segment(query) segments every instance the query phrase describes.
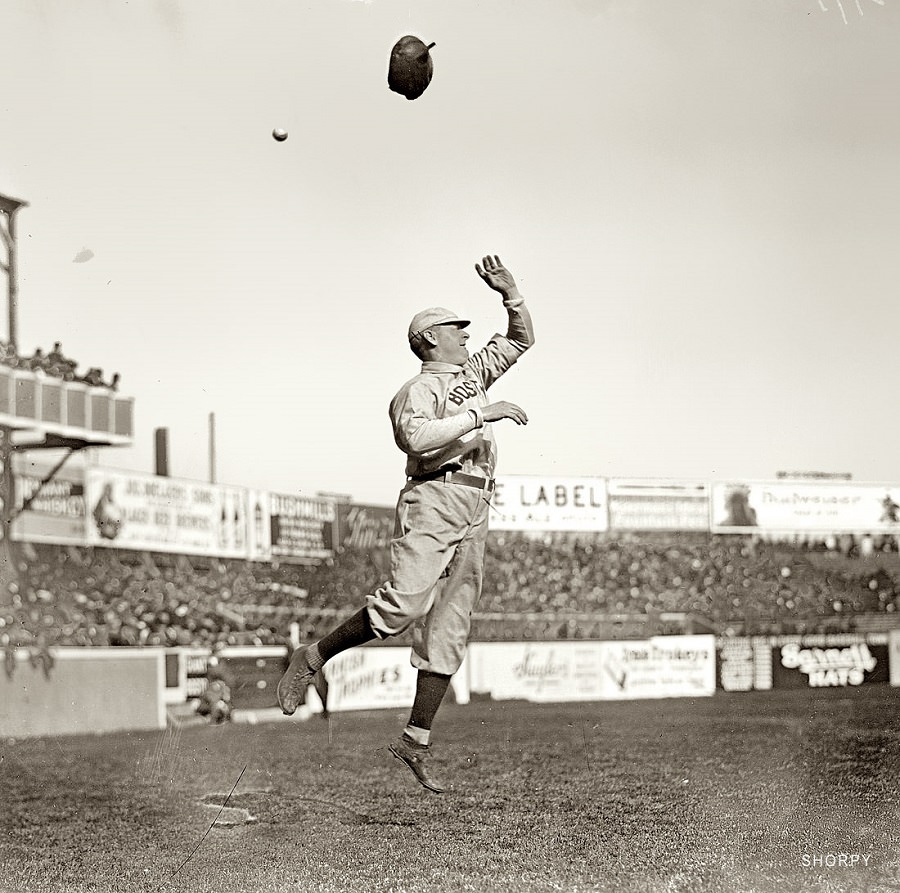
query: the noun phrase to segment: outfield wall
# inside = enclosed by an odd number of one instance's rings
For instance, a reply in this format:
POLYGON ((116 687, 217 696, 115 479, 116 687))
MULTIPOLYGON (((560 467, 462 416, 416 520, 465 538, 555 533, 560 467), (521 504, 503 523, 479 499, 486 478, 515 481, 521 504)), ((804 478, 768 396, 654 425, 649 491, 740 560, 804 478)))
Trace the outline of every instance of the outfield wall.
POLYGON ((53 648, 50 661, 39 658, 33 659, 27 650, 16 650, 5 674, 0 675, 0 737, 25 737, 102 733, 123 730, 161 729, 166 727, 165 682, 165 648, 84 648, 53 648))
MULTIPOLYGON (((712 696, 716 687, 716 639, 711 635, 653 637, 647 640, 471 643, 463 665, 452 681, 452 695, 457 703, 468 703, 472 693, 499 700, 518 699, 547 702, 712 696)), ((408 647, 372 646, 353 649, 336 656, 323 669, 328 685, 328 709, 335 712, 355 710, 409 707, 414 697, 416 678, 408 647)), ((263 709, 276 707, 275 687, 284 667, 286 651, 272 648, 227 648, 217 652, 216 659, 232 689, 235 709, 263 709)), ((181 661, 195 667, 190 673, 182 669, 178 675, 188 683, 179 688, 183 699, 202 659, 197 651, 183 651, 181 661)))
MULTIPOLYGON (((543 702, 598 701, 711 696, 716 692, 881 685, 900 686, 900 629, 889 633, 733 638, 698 635, 615 641, 563 640, 548 642, 472 642, 460 671, 452 679, 455 702, 467 703, 472 695, 543 702)), ((107 648, 53 648, 50 664, 20 648, 0 679, 0 737, 31 737, 165 728, 167 706, 184 705, 203 692, 213 655, 207 648, 107 648)), ((329 684, 328 706, 331 711, 408 708, 413 700, 416 676, 408 647, 378 645, 350 650, 331 660, 324 671, 329 684)), ((287 649, 274 647, 220 649, 213 658, 230 680, 236 710, 272 710, 277 714, 275 687, 286 665, 287 649)), ((319 709, 318 698, 312 697, 312 709, 319 709)))
MULTIPOLYGON (((167 707, 185 704, 202 693, 213 659, 232 687, 235 710, 265 710, 276 708, 275 687, 286 665, 287 649, 274 647, 221 649, 213 656, 209 650, 197 648, 90 648, 52 648, 52 666, 32 661, 28 650, 17 650, 13 671, 0 681, 0 737, 24 737, 109 732, 115 730, 165 728, 167 707)), ((650 698, 712 695, 715 689, 715 645, 713 636, 670 636, 644 641, 596 642, 472 643, 461 669, 452 679, 452 696, 457 703, 468 703, 472 691, 497 699, 516 698, 539 701, 650 698)), ((329 685, 328 706, 331 711, 409 708, 414 697, 416 678, 408 647, 376 646, 354 649, 337 656, 324 669, 329 685)))

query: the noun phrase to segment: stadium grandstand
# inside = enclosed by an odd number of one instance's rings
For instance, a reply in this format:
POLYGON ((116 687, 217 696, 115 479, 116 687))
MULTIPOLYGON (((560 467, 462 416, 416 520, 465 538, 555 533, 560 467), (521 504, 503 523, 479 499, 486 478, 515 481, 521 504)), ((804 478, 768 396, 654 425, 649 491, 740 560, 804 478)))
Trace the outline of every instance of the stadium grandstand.
MULTIPOLYGON (((883 629, 896 625, 900 602, 900 565, 892 536, 861 552, 856 537, 809 543, 691 532, 565 534, 533 534, 503 531, 490 534, 483 599, 474 618, 473 639, 487 641, 531 639, 623 638, 690 631, 732 635, 812 633, 883 629)), ((317 564, 239 561, 202 556, 81 546, 23 543, 20 550, 20 578, 0 609, 0 641, 6 647, 93 646, 193 646, 286 644, 292 622, 299 622, 301 639, 317 637, 338 617, 356 610, 365 595, 385 579, 388 559, 384 542, 373 548, 347 547, 317 564)))

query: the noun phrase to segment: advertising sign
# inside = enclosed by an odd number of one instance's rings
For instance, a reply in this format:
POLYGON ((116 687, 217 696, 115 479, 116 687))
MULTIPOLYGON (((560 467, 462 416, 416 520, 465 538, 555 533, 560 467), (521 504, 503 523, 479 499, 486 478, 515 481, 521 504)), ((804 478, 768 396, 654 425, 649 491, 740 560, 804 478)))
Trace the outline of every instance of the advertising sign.
POLYGON ((394 531, 394 510, 389 507, 351 504, 343 504, 338 507, 338 514, 341 548, 348 549, 374 550, 388 547, 394 531))
POLYGON ((86 472, 86 508, 88 512, 88 544, 96 546, 114 546, 128 549, 243 558, 248 557, 247 516, 247 492, 239 488, 110 469, 92 468, 86 472))
POLYGON ((801 642, 786 643, 773 647, 773 679, 776 688, 856 687, 865 684, 889 682, 888 644, 870 644, 863 641, 840 645, 806 645, 801 642))
POLYGON ((737 637, 717 639, 717 683, 719 688, 725 691, 771 690, 773 684, 772 651, 768 638, 763 637, 737 637))
POLYGON ((325 665, 324 672, 328 685, 328 708, 335 711, 401 707, 407 707, 412 704, 415 693, 417 672, 410 662, 409 648, 389 647, 357 647, 337 655, 325 665))
POLYGON ((607 484, 609 509, 609 527, 614 530, 709 530, 709 497, 707 484, 700 482, 684 482, 648 479, 618 480, 610 479, 607 484))
POLYGON ((269 539, 272 560, 287 560, 320 559, 332 556, 334 549, 334 535, 336 520, 336 508, 332 500, 322 498, 269 493, 269 539))
POLYGON ((760 530, 778 532, 867 532, 900 533, 900 488, 890 485, 825 482, 817 483, 778 481, 761 482, 716 483, 712 485, 711 528, 715 533, 746 533, 760 530))
POLYGON ((655 637, 650 640, 605 642, 590 641, 473 643, 469 650, 471 691, 490 694, 494 699, 523 699, 536 702, 552 702, 710 696, 715 692, 715 641, 712 635, 655 637))
POLYGON ((269 512, 270 500, 268 491, 248 490, 248 546, 250 558, 255 561, 270 561, 272 556, 271 531, 271 522, 269 512))
POLYGON ((84 491, 84 471, 79 467, 62 467, 47 484, 40 486, 54 466, 22 461, 14 463, 15 481, 16 509, 20 510, 25 502, 37 494, 27 510, 18 515, 12 524, 11 533, 13 539, 19 541, 67 545, 85 545, 87 533, 84 491))
POLYGON ((521 699, 537 702, 555 702, 597 700, 601 695, 601 672, 599 643, 591 641, 580 642, 562 641, 558 642, 532 642, 474 643, 469 647, 470 686, 472 691, 486 693, 496 700, 521 699))
POLYGON ((491 500, 490 526, 496 530, 568 531, 603 532, 609 527, 606 482, 604 478, 586 477, 500 476, 496 480, 496 488, 491 500))
POLYGON ((607 699, 628 699, 711 696, 715 690, 715 638, 711 635, 669 636, 654 637, 647 641, 600 642, 602 671, 602 698, 607 699))

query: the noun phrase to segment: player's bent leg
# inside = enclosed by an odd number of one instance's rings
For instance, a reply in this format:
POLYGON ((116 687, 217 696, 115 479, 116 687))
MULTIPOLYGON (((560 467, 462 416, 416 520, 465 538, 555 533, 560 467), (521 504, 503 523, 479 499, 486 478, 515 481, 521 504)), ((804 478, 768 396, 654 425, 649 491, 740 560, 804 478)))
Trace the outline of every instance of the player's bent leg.
POLYGON ((417 669, 452 676, 459 668, 464 658, 471 626, 471 616, 480 598, 482 589, 484 553, 486 526, 477 529, 460 544, 448 576, 436 587, 433 605, 427 616, 414 626, 412 663, 417 669))
POLYGON ((397 504, 394 536, 391 541, 391 559, 390 580, 367 599, 372 626, 381 638, 398 634, 429 612, 433 602, 433 592, 435 585, 453 559, 458 545, 466 534, 472 508, 466 503, 470 496, 461 492, 464 488, 448 486, 438 482, 408 484, 401 493, 397 504))
POLYGON ((431 610, 413 627, 413 646, 412 663, 419 669, 415 699, 408 724, 401 740, 403 753, 415 758, 408 760, 398 755, 395 745, 391 752, 406 764, 420 783, 432 790, 444 789, 444 785, 436 780, 429 764, 431 724, 437 713, 453 674, 459 669, 465 654, 473 609, 481 596, 484 551, 487 529, 485 510, 472 525, 457 549, 445 575, 434 588, 431 610))
POLYGON ((386 638, 401 633, 430 610, 434 599, 433 588, 456 550, 452 540, 441 542, 426 525, 424 534, 421 530, 408 530, 392 542, 392 573, 395 580, 387 582, 367 598, 367 605, 314 644, 296 649, 276 690, 277 699, 283 713, 291 716, 304 698, 307 686, 312 682, 316 672, 335 654, 375 638, 386 638))
POLYGON ((428 615, 432 609, 444 572, 453 561, 457 550, 457 543, 448 537, 443 543, 431 535, 411 530, 392 542, 391 579, 366 598, 369 619, 373 629, 380 639, 399 634, 428 615))
POLYGON ((308 685, 314 681, 316 674, 330 658, 345 650, 365 643, 376 637, 376 633, 369 621, 367 609, 360 609, 314 644, 294 650, 288 667, 278 684, 276 691, 279 706, 286 715, 293 714, 305 696, 308 685))
POLYGON ((413 591, 399 589, 391 582, 386 582, 374 593, 366 597, 368 618, 373 629, 378 638, 386 638, 400 634, 427 615, 433 604, 437 577, 432 584, 425 588, 413 591))

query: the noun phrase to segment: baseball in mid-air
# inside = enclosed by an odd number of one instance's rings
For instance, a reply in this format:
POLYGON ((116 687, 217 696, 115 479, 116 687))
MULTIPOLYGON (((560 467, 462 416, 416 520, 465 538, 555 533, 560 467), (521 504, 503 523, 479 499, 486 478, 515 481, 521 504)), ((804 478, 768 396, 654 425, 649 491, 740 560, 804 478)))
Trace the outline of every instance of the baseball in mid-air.
POLYGON ((287 131, 280 128, 275 128, 272 133, 273 138, 277 141, 282 142, 287 139, 288 135, 287 131))

